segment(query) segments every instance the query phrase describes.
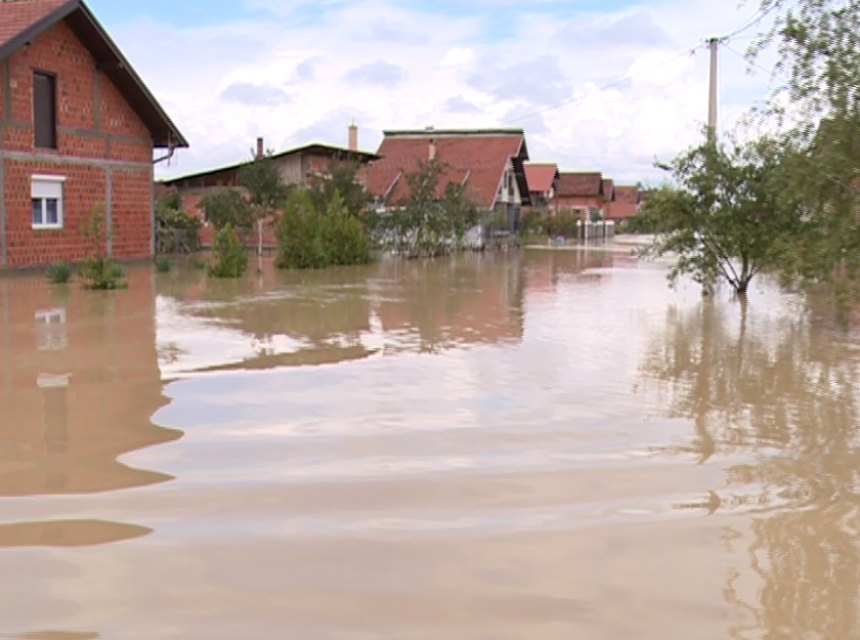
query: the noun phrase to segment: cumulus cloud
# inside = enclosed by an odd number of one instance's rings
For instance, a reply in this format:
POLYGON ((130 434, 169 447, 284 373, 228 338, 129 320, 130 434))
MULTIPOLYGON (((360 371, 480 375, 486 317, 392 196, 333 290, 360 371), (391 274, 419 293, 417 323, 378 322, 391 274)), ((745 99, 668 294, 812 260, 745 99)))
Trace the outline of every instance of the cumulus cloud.
POLYGON ((352 69, 344 74, 343 78, 346 82, 363 84, 376 85, 388 88, 394 87, 402 83, 406 76, 405 70, 401 67, 392 63, 379 59, 352 69))
POLYGON ((229 101, 237 102, 253 106, 264 104, 285 104, 291 100, 291 96, 283 89, 270 85, 259 85, 243 82, 238 82, 228 86, 221 94, 221 97, 229 101))
MULTIPOLYGON (((596 167, 620 181, 635 181, 659 174, 650 167, 653 156, 670 157, 696 138, 707 113, 708 53, 700 48, 694 56, 680 55, 710 35, 730 32, 750 14, 707 0, 655 0, 634 10, 581 11, 573 3, 547 0, 524 9, 521 2, 505 4, 507 27, 499 32, 498 2, 416 4, 390 0, 309 3, 302 0, 245 0, 253 10, 220 23, 184 29, 154 18, 107 26, 138 71, 189 140, 192 147, 177 154, 181 167, 157 165, 159 175, 178 174, 244 158, 258 134, 273 146, 291 146, 315 139, 343 145, 351 118, 359 121, 362 148, 374 151, 384 129, 436 127, 491 127, 510 124, 524 127, 532 157, 557 161, 562 168, 596 167), (174 55, 176 42, 182 42, 182 56, 174 55)), ((744 61, 726 49, 721 51, 721 125, 726 127, 769 88, 767 74, 747 75, 744 61)))

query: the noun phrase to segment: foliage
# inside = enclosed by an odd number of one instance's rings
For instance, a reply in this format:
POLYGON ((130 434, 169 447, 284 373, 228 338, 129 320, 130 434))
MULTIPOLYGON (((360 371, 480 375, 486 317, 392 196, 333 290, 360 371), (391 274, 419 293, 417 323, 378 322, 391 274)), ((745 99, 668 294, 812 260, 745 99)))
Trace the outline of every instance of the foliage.
POLYGON ((318 177, 313 181, 309 194, 318 210, 324 210, 338 193, 349 216, 360 218, 364 216, 372 200, 372 196, 358 179, 358 173, 361 165, 357 161, 334 159, 329 163, 327 177, 318 177))
POLYGON ((178 192, 172 192, 158 200, 155 207, 155 249, 157 254, 186 253, 191 253, 199 249, 199 243, 198 232, 200 225, 199 219, 184 212, 181 198, 178 192))
POLYGON ((375 233, 383 244, 394 251, 411 257, 434 256, 441 255, 460 248, 467 231, 479 222, 479 209, 469 196, 464 186, 450 182, 440 189, 440 183, 448 166, 434 159, 419 163, 417 170, 403 175, 408 187, 407 195, 375 220, 375 233))
POLYGON ((215 262, 209 265, 208 270, 209 275, 218 278, 239 278, 245 274, 248 264, 248 256, 246 250, 241 245, 231 224, 229 222, 218 231, 213 241, 213 250, 215 257, 215 262))
POLYGON ((93 209, 89 218, 82 227, 82 234, 89 245, 88 253, 78 275, 82 278, 84 288, 92 290, 112 290, 128 287, 124 280, 125 274, 121 266, 115 262, 107 255, 106 244, 109 238, 109 234, 105 229, 103 208, 102 204, 96 204, 93 209))
POLYGON ((673 280, 682 274, 689 274, 709 291, 717 279, 723 279, 739 294, 745 293, 752 278, 764 269, 779 266, 785 246, 795 243, 799 234, 801 205, 794 192, 790 173, 787 169, 795 151, 782 140, 761 138, 747 143, 731 141, 727 144, 717 144, 707 141, 682 153, 669 166, 675 185, 666 184, 650 193, 640 212, 643 224, 658 233, 655 241, 645 252, 651 255, 675 254, 678 258, 669 275, 673 280))
POLYGON ((167 273, 171 271, 172 265, 169 259, 165 256, 157 256, 155 260, 155 265, 157 273, 167 273))
POLYGON ((46 269, 46 277, 51 283, 58 284, 66 284, 71 280, 73 273, 71 266, 66 262, 57 262, 49 265, 46 269))
POLYGON ((369 239, 360 222, 350 212, 339 192, 335 191, 326 202, 324 209, 320 205, 319 194, 308 190, 299 190, 294 192, 288 201, 276 230, 278 245, 276 267, 284 269, 310 269, 338 265, 364 264, 371 260, 369 239))
POLYGON ((775 115, 785 127, 785 136, 801 151, 790 167, 794 187, 804 204, 804 232, 802 241, 783 247, 790 260, 781 269, 786 280, 804 283, 848 283, 860 281, 858 199, 857 186, 860 182, 860 82, 860 0, 759 0, 760 13, 770 17, 770 24, 751 46, 748 53, 753 63, 766 48, 775 45, 778 53, 775 73, 786 81, 776 88, 762 115, 772 122, 775 115))
POLYGON ((223 229, 228 223, 236 230, 246 236, 250 233, 254 225, 254 213, 251 205, 241 192, 236 189, 228 187, 220 187, 206 194, 201 200, 199 206, 206 214, 208 221, 218 230, 223 229))
POLYGON ((268 150, 266 154, 261 157, 254 157, 252 161, 242 166, 239 172, 239 181, 247 189, 251 207, 251 217, 256 225, 258 238, 257 249, 258 255, 262 254, 263 228, 266 220, 274 216, 283 205, 289 195, 290 189, 283 179, 273 157, 273 150, 268 150))

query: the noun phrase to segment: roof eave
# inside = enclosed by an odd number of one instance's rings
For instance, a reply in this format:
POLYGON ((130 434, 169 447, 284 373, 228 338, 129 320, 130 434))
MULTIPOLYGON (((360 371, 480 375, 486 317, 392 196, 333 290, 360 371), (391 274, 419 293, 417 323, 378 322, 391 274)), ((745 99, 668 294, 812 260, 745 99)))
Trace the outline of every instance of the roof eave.
MULTIPOLYGON (((127 73, 144 97, 151 105, 169 132, 168 139, 164 140, 153 140, 155 147, 189 148, 189 143, 161 106, 155 97, 122 53, 119 48, 91 11, 82 0, 72 0, 106 44, 118 63, 121 71, 127 73)), ((64 18, 74 12, 70 11, 64 18)))
POLYGON ((81 7, 82 3, 81 0, 70 0, 59 7, 41 18, 32 25, 0 46, 0 60, 4 59, 39 35, 65 18, 81 7))

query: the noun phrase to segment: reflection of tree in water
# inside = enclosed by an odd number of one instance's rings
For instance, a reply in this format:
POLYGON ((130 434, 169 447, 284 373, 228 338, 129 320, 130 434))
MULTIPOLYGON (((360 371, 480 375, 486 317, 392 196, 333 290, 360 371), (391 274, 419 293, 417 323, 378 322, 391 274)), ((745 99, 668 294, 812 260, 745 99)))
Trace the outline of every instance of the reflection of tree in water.
MULTIPOLYGON (((744 601, 738 573, 730 575, 725 597, 742 611, 743 622, 734 629, 735 637, 798 638, 860 638, 860 561, 858 557, 860 486, 860 448, 857 398, 858 366, 849 349, 833 334, 812 325, 804 315, 781 319, 779 323, 759 321, 753 312, 740 305, 737 323, 727 320, 725 305, 708 298, 689 311, 669 310, 665 334, 651 342, 641 368, 645 387, 654 382, 670 396, 670 415, 693 420, 694 436, 689 445, 674 449, 693 453, 701 463, 721 454, 745 453, 751 461, 728 466, 728 483, 747 495, 719 496, 716 509, 752 508, 752 543, 748 550, 752 569, 762 582, 755 605, 744 601)), ((735 531, 728 537, 737 540, 742 535, 735 531)))

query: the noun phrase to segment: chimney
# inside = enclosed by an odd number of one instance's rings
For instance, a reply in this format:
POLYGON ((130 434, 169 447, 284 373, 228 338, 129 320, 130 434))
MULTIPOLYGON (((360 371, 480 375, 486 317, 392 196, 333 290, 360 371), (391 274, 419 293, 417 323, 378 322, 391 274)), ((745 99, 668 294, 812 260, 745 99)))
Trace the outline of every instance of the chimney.
POLYGON ((436 142, 435 138, 431 138, 429 142, 428 157, 432 162, 436 157, 436 142))
POLYGON ((262 158, 264 155, 264 142, 263 137, 258 137, 257 139, 256 158, 262 158))
POLYGON ((348 131, 348 147, 349 151, 356 152, 358 151, 358 128, 354 120, 353 120, 349 126, 348 131))

